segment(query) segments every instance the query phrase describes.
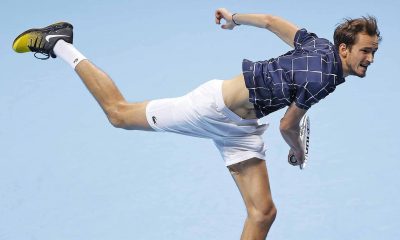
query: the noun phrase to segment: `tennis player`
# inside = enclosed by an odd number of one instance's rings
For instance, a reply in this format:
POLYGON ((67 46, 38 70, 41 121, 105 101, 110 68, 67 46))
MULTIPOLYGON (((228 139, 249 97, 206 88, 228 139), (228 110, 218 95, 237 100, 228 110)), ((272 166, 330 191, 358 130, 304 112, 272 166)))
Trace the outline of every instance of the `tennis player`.
MULTIPOLYGON (((294 49, 278 57, 263 61, 243 60, 242 73, 229 80, 210 80, 182 97, 131 103, 126 101, 110 77, 91 62, 73 46, 73 26, 65 22, 56 23, 44 28, 27 30, 18 36, 13 43, 13 49, 18 53, 33 52, 37 58, 41 53, 45 59, 59 57, 69 64, 77 73, 104 111, 113 126, 131 130, 140 130, 178 133, 192 136, 212 139, 219 150, 242 195, 248 215, 245 221, 241 239, 265 239, 277 213, 271 194, 265 159, 265 148, 262 135, 268 126, 261 123, 257 120, 287 106, 287 110, 280 122, 280 132, 290 148, 288 156, 294 155, 299 166, 304 160, 304 149, 299 137, 299 122, 309 108, 334 91, 336 87, 344 82, 346 77, 350 75, 365 77, 368 68, 373 61, 381 39, 375 18, 370 16, 354 19, 347 19, 337 26, 334 33, 334 44, 277 16, 266 14, 233 14, 226 9, 220 8, 215 11, 215 22, 225 29, 231 30, 239 26, 253 26, 269 30, 294 49)), ((268 48, 268 42, 262 45, 268 48)))

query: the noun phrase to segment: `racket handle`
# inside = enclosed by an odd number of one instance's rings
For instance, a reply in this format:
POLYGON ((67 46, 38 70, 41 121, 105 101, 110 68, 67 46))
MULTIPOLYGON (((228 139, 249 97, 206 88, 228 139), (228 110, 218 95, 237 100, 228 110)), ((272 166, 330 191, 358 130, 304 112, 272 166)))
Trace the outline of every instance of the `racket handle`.
POLYGON ((290 156, 289 159, 289 163, 294 166, 297 166, 298 164, 297 160, 294 154, 290 156))

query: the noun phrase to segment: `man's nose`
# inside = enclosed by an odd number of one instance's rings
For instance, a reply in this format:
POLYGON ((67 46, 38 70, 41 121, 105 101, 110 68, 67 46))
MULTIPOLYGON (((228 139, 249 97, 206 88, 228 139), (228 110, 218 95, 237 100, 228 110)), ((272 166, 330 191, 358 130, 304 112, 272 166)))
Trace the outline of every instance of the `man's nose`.
POLYGON ((369 63, 373 63, 374 61, 374 56, 371 52, 370 55, 369 53, 367 59, 369 63))

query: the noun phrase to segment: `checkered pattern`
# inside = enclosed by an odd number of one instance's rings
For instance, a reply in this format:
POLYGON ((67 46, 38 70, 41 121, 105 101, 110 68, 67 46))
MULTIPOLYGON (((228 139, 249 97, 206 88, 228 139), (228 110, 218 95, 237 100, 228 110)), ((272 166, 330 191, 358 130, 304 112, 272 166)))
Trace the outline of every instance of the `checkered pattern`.
POLYGON ((336 86, 344 82, 341 62, 336 49, 332 43, 325 39, 317 37, 314 33, 310 33, 305 29, 301 29, 296 33, 294 41, 295 49, 281 56, 264 61, 253 62, 246 59, 243 60, 242 68, 247 88, 249 89, 250 97, 249 99, 254 105, 258 118, 264 117, 270 113, 289 105, 294 101, 298 107, 306 110, 335 90, 336 86))

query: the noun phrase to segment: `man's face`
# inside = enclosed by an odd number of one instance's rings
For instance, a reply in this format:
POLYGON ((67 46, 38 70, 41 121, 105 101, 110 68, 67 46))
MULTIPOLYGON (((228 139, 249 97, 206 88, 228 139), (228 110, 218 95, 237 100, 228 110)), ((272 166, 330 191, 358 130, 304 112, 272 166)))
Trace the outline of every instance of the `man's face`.
POLYGON ((378 36, 370 36, 364 33, 359 33, 356 38, 356 42, 351 49, 347 48, 347 52, 345 60, 346 68, 348 75, 354 75, 362 78, 366 76, 366 72, 369 65, 373 62, 375 53, 378 49, 378 36))

